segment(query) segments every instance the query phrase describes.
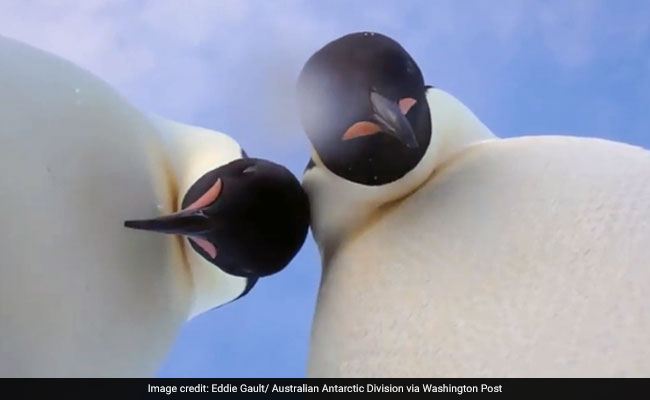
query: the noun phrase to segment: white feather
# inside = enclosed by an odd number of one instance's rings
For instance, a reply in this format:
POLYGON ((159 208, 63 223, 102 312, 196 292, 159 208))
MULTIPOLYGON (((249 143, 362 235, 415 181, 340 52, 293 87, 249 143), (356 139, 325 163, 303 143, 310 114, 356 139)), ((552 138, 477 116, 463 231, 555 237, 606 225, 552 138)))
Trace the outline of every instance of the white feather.
POLYGON ((16 41, 0 37, 0 185, 3 193, 0 200, 0 377, 80 377, 153 376, 166 356, 182 324, 196 314, 236 298, 245 288, 245 279, 228 276, 196 255, 185 242, 167 235, 124 229, 123 220, 153 217, 175 211, 185 190, 197 176, 240 156, 239 146, 224 134, 144 115, 100 79, 64 60, 16 41))

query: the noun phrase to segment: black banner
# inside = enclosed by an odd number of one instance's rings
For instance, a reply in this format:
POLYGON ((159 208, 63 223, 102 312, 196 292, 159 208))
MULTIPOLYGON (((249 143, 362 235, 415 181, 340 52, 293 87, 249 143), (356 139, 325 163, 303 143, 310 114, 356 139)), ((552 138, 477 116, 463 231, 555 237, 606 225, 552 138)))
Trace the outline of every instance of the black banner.
POLYGON ((138 379, 18 379, 5 378, 0 380, 2 395, 10 395, 14 390, 19 393, 40 398, 74 394, 99 396, 106 395, 112 398, 203 398, 247 396, 271 397, 324 393, 330 395, 344 394, 350 396, 367 394, 439 396, 443 395, 459 397, 473 396, 522 396, 527 395, 558 396, 586 396, 593 395, 616 396, 632 394, 645 398, 650 392, 650 379, 576 379, 570 378, 524 379, 343 379, 138 379))

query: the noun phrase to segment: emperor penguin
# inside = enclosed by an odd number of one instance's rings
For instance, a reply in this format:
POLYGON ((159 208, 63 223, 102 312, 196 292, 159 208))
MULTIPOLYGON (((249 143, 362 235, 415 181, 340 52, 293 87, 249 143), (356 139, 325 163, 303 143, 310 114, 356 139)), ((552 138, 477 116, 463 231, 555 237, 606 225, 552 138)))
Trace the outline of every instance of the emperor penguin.
POLYGON ((153 377, 167 355, 182 324, 196 316, 232 302, 247 294, 259 279, 281 271, 300 249, 308 233, 309 203, 299 179, 285 167, 269 160, 249 157, 234 138, 224 133, 144 113, 124 99, 107 83, 73 63, 13 39, 0 37, 0 226, 0 377, 153 377))
POLYGON ((600 139, 556 134, 500 138, 454 95, 427 83, 417 63, 400 43, 384 34, 356 31, 325 44, 307 60, 297 80, 301 123, 313 149, 302 180, 310 199, 313 234, 320 250, 323 267, 312 331, 308 370, 309 377, 644 377, 650 373, 650 150, 628 144, 600 139))

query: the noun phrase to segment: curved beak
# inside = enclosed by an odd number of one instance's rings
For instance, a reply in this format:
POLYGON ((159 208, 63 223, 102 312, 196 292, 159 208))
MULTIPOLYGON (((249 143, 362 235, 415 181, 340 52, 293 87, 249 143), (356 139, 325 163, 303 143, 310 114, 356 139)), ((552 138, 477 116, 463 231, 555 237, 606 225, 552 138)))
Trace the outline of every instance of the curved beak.
POLYGON ((397 103, 390 100, 375 91, 371 91, 370 98, 373 110, 373 118, 384 130, 384 131, 397 139, 409 148, 416 148, 419 146, 414 132, 409 122, 397 103))
POLYGON ((200 210, 191 209, 181 211, 168 215, 150 219, 136 220, 128 220, 124 222, 124 226, 128 228, 172 234, 179 234, 191 236, 199 235, 210 230, 211 220, 200 210))

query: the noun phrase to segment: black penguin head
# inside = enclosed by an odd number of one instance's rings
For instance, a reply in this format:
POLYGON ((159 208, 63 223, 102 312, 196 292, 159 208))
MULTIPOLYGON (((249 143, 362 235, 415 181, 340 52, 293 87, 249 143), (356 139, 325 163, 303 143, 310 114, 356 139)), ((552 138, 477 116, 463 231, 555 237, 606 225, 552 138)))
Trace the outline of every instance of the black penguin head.
POLYGON ((291 172, 284 167, 268 161, 250 158, 236 160, 207 173, 197 180, 187 192, 182 202, 182 210, 173 214, 151 219, 125 221, 125 227, 187 236, 193 249, 210 262, 232 275, 250 278, 264 277, 280 271, 291 261, 305 241, 309 226, 309 205, 307 196, 300 183, 291 172))
POLYGON ((306 63, 298 79, 298 94, 302 125, 322 162, 332 172, 348 180, 365 185, 382 185, 399 179, 416 166, 427 150, 431 136, 431 122, 426 96, 427 87, 417 64, 402 46, 390 38, 377 33, 361 32, 344 36, 329 43, 312 55, 306 63))

